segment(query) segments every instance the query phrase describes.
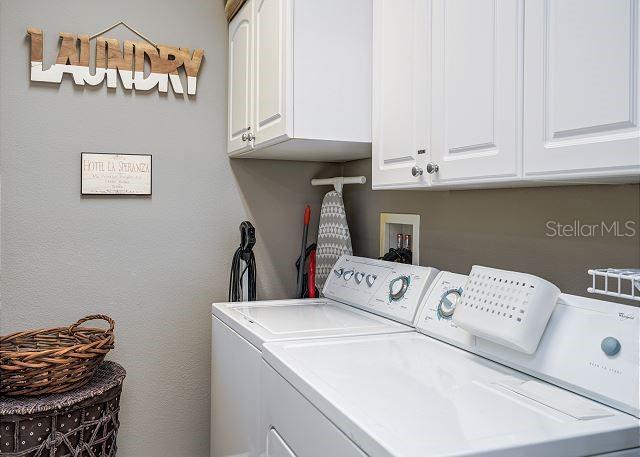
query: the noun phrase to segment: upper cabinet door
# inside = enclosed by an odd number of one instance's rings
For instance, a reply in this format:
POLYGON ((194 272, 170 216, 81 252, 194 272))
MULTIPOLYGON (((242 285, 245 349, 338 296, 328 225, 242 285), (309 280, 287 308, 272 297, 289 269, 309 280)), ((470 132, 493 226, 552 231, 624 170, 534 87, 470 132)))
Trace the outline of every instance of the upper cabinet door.
POLYGON ((563 178, 634 175, 640 173, 640 148, 638 118, 640 95, 638 79, 640 73, 639 18, 639 2, 635 0, 548 0, 526 2, 525 21, 526 37, 525 60, 524 170, 527 177, 563 178))
POLYGON ((254 25, 255 30, 254 83, 255 96, 254 109, 254 124, 255 146, 263 145, 282 141, 293 136, 292 117, 292 88, 292 39, 291 0, 255 0, 254 25))
POLYGON ((432 140, 431 161, 439 167, 433 175, 433 185, 454 183, 464 184, 473 182, 511 180, 519 175, 521 154, 523 11, 522 0, 433 0, 432 95, 432 140))
POLYGON ((248 140, 247 136, 252 123, 252 96, 253 32, 252 28, 253 12, 253 0, 249 0, 237 14, 229 25, 229 71, 228 108, 228 125, 227 152, 232 153, 251 149, 252 142, 248 140))
POLYGON ((372 138, 372 188, 419 187, 429 185, 428 175, 416 173, 413 167, 420 167, 419 162, 424 155, 418 155, 418 150, 429 149, 429 78, 430 0, 373 0, 373 65, 372 138))

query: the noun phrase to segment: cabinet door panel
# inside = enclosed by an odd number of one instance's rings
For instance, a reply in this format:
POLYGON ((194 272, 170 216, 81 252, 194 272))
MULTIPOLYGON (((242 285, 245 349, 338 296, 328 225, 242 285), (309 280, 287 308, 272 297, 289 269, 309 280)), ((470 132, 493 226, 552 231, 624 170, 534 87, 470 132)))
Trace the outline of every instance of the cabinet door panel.
POLYGON ((640 172, 640 147, 638 121, 639 88, 638 84, 639 62, 638 24, 639 24, 638 0, 548 0, 543 2, 527 2, 525 15, 527 35, 525 55, 525 111, 524 166, 526 175, 564 177, 632 174, 640 172))
POLYGON ((253 0, 249 0, 229 24, 229 83, 228 106, 228 152, 238 152, 251 148, 251 142, 242 140, 242 135, 246 133, 251 125, 252 107, 252 57, 253 37, 252 24, 253 0))
POLYGON ((430 2, 422 0, 375 0, 373 12, 373 88, 372 175, 373 187, 420 187, 428 184, 428 176, 412 176, 411 170, 418 160, 417 150, 429 148, 428 96, 429 80, 429 26, 430 2))
POLYGON ((512 178, 518 175, 520 154, 522 55, 522 0, 434 0, 433 15, 433 32, 432 151, 431 158, 440 168, 434 176, 433 184, 448 184, 454 181, 466 182, 491 179, 512 178))
POLYGON ((255 72, 254 121, 255 147, 277 141, 292 136, 287 119, 291 97, 288 92, 292 89, 292 84, 288 84, 290 63, 291 19, 289 0, 255 0, 255 55, 254 64, 255 72))

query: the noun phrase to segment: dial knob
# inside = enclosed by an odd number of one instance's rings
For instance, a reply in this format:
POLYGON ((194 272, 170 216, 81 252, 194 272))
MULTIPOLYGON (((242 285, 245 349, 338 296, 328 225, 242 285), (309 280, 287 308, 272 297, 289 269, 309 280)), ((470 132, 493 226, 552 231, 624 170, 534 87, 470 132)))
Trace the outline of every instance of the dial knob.
POLYGON ((445 319, 451 319, 452 316, 455 310, 455 307, 458 300, 462 293, 462 288, 455 289, 450 289, 444 292, 441 298, 437 308, 438 317, 445 319))
POLYGON ((372 274, 370 274, 366 276, 366 282, 368 286, 368 287, 372 287, 374 283, 377 278, 377 276, 372 274))
POLYGON ((357 284, 360 284, 362 281, 365 275, 364 273, 360 272, 356 272, 355 274, 355 278, 354 278, 357 284))
POLYGON ((346 281, 350 280, 353 275, 354 275, 354 271, 353 270, 349 270, 349 271, 344 272, 343 277, 345 281, 346 281))
POLYGON ((339 268, 338 270, 334 269, 334 273, 335 273, 337 277, 341 277, 342 276, 344 271, 343 268, 339 268))
POLYGON ((602 340, 601 344, 601 348, 606 355, 611 357, 616 355, 620 351, 621 347, 619 340, 613 337, 607 337, 602 340))
POLYGON ((396 301, 402 298, 406 292, 408 288, 409 284, 409 277, 405 276, 401 276, 392 280, 389 284, 389 297, 391 301, 396 301))

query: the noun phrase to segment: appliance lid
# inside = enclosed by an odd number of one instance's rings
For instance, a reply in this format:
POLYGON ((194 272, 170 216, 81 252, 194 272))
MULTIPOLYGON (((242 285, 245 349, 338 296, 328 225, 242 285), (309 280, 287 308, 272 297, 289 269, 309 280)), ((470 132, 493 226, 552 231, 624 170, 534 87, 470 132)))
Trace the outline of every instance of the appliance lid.
POLYGON ((587 455, 640 446, 640 426, 636 418, 578 395, 418 333, 401 334, 266 344, 262 355, 266 361, 371 456, 488 455, 512 455, 516 449, 525 454, 535 448, 535 454, 554 455, 562 448, 562 455, 587 455))
POLYGON ((222 303, 213 305, 213 314, 259 349, 264 342, 297 339, 402 332, 413 331, 411 327, 399 323, 332 300, 322 299, 298 299, 292 300, 231 303, 222 303))
POLYGON ((319 331, 339 331, 377 327, 381 326, 380 321, 370 316, 355 313, 349 310, 327 303, 319 303, 311 305, 304 303, 298 303, 286 305, 265 307, 266 306, 246 306, 236 307, 234 310, 250 321, 255 323, 274 335, 297 334, 319 331))

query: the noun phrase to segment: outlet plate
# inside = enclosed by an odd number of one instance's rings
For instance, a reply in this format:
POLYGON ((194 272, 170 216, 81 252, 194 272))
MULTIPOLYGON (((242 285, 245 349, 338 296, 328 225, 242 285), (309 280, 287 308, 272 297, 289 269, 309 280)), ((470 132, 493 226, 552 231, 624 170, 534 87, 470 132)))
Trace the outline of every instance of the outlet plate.
POLYGON ((398 233, 407 234, 411 234, 412 238, 411 244, 412 254, 412 264, 419 265, 419 242, 420 220, 420 215, 410 214, 380 213, 380 256, 384 255, 389 251, 390 247, 396 247, 396 236, 398 233))

